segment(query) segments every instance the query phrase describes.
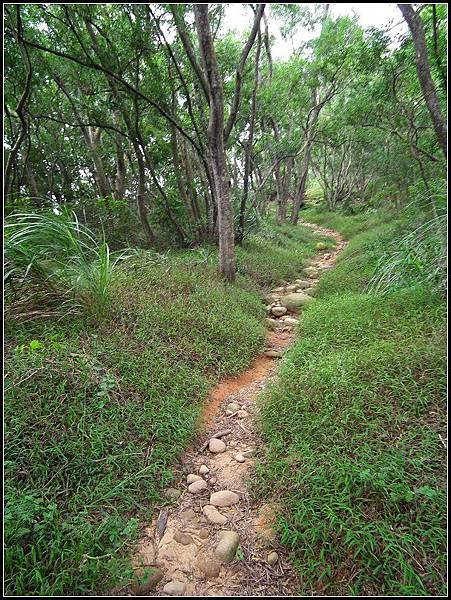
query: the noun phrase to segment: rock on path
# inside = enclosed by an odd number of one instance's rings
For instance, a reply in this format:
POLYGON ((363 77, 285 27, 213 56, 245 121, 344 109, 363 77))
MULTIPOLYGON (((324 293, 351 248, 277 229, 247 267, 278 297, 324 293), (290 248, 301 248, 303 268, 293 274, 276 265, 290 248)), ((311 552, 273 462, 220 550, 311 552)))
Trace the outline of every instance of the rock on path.
POLYGON ((220 534, 219 542, 215 549, 215 556, 222 562, 227 563, 231 562, 234 558, 239 544, 240 539, 238 533, 234 531, 225 531, 220 534))
POLYGON ((220 453, 225 452, 226 448, 226 444, 222 440, 214 438, 212 438, 209 442, 209 448, 210 452, 217 454, 220 453))

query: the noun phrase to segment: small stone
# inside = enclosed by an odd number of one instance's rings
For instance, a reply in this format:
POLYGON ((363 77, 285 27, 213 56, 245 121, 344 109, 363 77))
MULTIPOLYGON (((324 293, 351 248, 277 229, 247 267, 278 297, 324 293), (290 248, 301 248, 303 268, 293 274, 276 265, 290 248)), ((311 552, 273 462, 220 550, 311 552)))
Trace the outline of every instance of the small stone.
POLYGON ((226 449, 226 445, 222 440, 214 438, 212 438, 209 442, 209 448, 210 452, 215 453, 221 453, 225 451, 226 449))
POLYGON ((187 483, 190 484, 196 481, 198 481, 202 480, 202 477, 199 476, 194 474, 189 474, 187 477, 187 483))
POLYGON ((272 350, 266 350, 264 353, 265 356, 272 358, 280 358, 282 357, 282 353, 280 351, 274 350, 270 349, 272 350))
POLYGON ((183 545, 188 545, 194 543, 194 541, 191 535, 181 532, 177 531, 173 536, 175 541, 183 545))
POLYGON ((180 497, 181 493, 181 491, 175 488, 168 488, 165 493, 166 497, 171 500, 175 501, 176 500, 180 497))
POLYGON ((226 516, 222 515, 214 506, 210 505, 205 505, 202 510, 205 516, 208 520, 210 522, 217 525, 224 525, 228 520, 226 516))
POLYGON ((268 554, 267 559, 268 564, 272 566, 276 564, 279 559, 279 554, 278 556, 277 552, 273 551, 268 554))
POLYGON ((230 563, 235 556, 239 543, 239 536, 237 532, 233 531, 225 531, 221 533, 219 542, 215 550, 215 556, 222 562, 226 563, 230 563))
POLYGON ((205 465, 204 464, 200 466, 198 472, 199 470, 200 475, 204 475, 210 472, 209 468, 205 465))
POLYGON ((305 269, 305 271, 307 275, 310 279, 315 279, 319 277, 319 270, 313 267, 309 267, 305 269))
POLYGON ((301 292, 302 293, 293 293, 285 296, 283 300, 284 306, 292 310, 300 308, 305 306, 309 304, 315 300, 311 296, 301 292))
POLYGON ((180 515, 180 516, 183 520, 190 521, 196 520, 197 518, 196 512, 192 509, 188 509, 186 510, 181 512, 180 515))
POLYGON ((294 285, 290 285, 286 287, 286 291, 289 292, 294 292, 297 287, 297 285, 292 284, 294 285))
MULTIPOLYGON (((238 442, 235 440, 231 440, 229 443, 228 441, 229 447, 234 448, 238 445, 238 442)), ((239 414, 236 415, 239 416, 239 414)))
POLYGON ((301 289, 304 289, 311 286, 311 282, 312 281, 299 279, 295 281, 296 285, 301 289))
POLYGON ((210 481, 211 484, 215 484, 217 480, 216 477, 211 477, 209 481, 210 481))
POLYGON ((271 308, 271 312, 276 316, 281 316, 287 313, 287 308, 283 306, 275 306, 271 308))
POLYGON ((199 493, 206 489, 208 486, 207 482, 205 480, 201 479, 201 480, 191 483, 188 487, 188 489, 190 493, 195 494, 199 493))
POLYGON ((161 580, 164 576, 164 572, 159 569, 152 569, 152 572, 143 576, 140 583, 134 583, 130 586, 133 592, 136 596, 144 596, 151 592, 161 580))
POLYGON ((249 414, 248 412, 244 410, 241 410, 237 412, 237 417, 241 419, 245 418, 250 415, 249 414))
POLYGON ((285 324, 288 325, 293 326, 299 324, 299 320, 292 318, 291 319, 290 317, 285 320, 285 324))
POLYGON ((202 528, 198 531, 197 535, 202 539, 207 539, 209 536, 209 530, 206 528, 202 528))
POLYGON ((245 458, 242 453, 238 452, 234 457, 237 462, 241 463, 245 462, 245 458))
POLYGON ((229 403, 226 408, 226 412, 227 414, 231 414, 235 412, 240 408, 239 404, 232 402, 233 403, 229 403))
POLYGON ((198 559, 198 566, 203 574, 207 579, 211 578, 215 578, 219 576, 220 570, 220 565, 216 560, 211 559, 204 555, 198 559))
POLYGON ((237 503, 239 500, 239 496, 234 492, 227 490, 223 490, 212 493, 210 496, 210 504, 214 506, 227 507, 237 503))
POLYGON ((172 580, 172 581, 166 584, 163 588, 163 592, 164 592, 168 595, 180 596, 183 595, 186 589, 186 584, 183 582, 175 580, 172 580))

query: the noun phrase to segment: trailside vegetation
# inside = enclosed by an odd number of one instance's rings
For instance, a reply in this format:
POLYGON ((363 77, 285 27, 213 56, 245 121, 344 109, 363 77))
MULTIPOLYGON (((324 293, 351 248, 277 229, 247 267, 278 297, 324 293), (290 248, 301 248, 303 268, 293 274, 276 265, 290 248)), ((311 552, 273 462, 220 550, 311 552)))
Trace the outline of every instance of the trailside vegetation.
POLYGON ((391 28, 362 27, 357 16, 336 16, 331 4, 246 4, 247 26, 241 35, 227 27, 228 4, 6 4, 4 16, 5 92, 4 238, 5 356, 5 590, 8 595, 88 595, 124 591, 135 578, 130 559, 143 522, 158 508, 171 502, 164 492, 177 477, 177 460, 198 431, 202 403, 217 380, 242 373, 265 345, 264 298, 273 287, 299 277, 320 240, 328 250, 333 240, 320 238, 301 222, 319 223, 340 232, 349 243, 335 269, 323 276, 300 323, 297 343, 281 362, 280 376, 262 400, 260 424, 265 443, 255 478, 255 493, 280 500, 279 538, 291 551, 303 594, 438 595, 444 593, 444 395, 445 389, 446 197, 447 5, 398 5, 404 33, 395 36, 391 28), (279 58, 277 41, 280 36, 294 49, 289 58, 279 58))

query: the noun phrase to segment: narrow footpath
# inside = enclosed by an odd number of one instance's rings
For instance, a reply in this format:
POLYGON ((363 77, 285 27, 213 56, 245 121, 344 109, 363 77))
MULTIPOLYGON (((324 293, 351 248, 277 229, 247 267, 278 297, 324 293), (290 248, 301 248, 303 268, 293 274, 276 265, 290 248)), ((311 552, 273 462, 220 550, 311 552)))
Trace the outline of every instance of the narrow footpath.
POLYGON ((346 243, 337 232, 311 224, 301 223, 322 235, 334 238, 337 246, 331 251, 321 250, 304 270, 305 277, 273 290, 267 298, 268 336, 265 352, 255 359, 248 370, 237 378, 224 381, 215 388, 205 402, 204 414, 205 432, 197 445, 190 448, 181 460, 185 479, 178 487, 166 491, 175 504, 163 508, 155 520, 146 529, 134 560, 136 572, 150 566, 156 570, 145 582, 132 588, 131 595, 180 596, 288 596, 296 594, 296 574, 277 538, 274 525, 277 508, 274 498, 254 503, 249 495, 248 482, 254 469, 255 452, 261 450, 263 444, 256 430, 256 399, 277 373, 277 362, 294 340, 298 314, 312 299, 313 290, 323 272, 332 267, 346 243))

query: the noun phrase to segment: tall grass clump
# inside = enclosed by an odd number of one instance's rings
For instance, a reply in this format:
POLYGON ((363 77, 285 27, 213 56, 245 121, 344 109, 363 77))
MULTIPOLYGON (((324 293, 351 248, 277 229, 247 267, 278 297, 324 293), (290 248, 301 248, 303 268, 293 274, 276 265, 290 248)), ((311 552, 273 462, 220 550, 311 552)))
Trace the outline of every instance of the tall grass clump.
POLYGON ((400 230, 397 236, 393 238, 382 253, 375 268, 374 274, 366 288, 368 292, 385 294, 400 288, 424 286, 438 292, 445 293, 446 288, 447 266, 447 226, 446 187, 444 181, 432 181, 430 189, 412 189, 412 201, 399 213, 400 230))
POLYGON ((5 229, 5 285, 8 313, 15 318, 31 318, 35 316, 47 316, 63 310, 67 313, 84 311, 91 316, 101 317, 108 305, 110 284, 116 266, 125 256, 125 252, 111 253, 108 245, 104 239, 99 240, 91 230, 79 222, 75 213, 64 212, 57 214, 50 212, 38 213, 14 213, 7 218, 5 229))
POLYGON ((402 287, 425 286, 441 292, 445 292, 446 286, 447 249, 446 238, 446 215, 439 215, 434 218, 423 223, 411 231, 396 238, 382 255, 377 263, 374 274, 367 287, 367 291, 371 293, 386 293, 402 287))

